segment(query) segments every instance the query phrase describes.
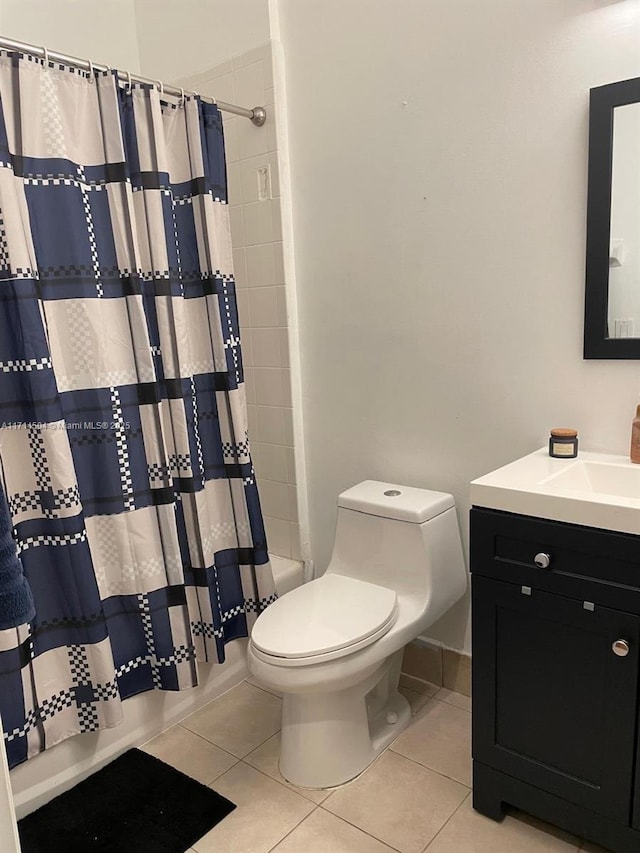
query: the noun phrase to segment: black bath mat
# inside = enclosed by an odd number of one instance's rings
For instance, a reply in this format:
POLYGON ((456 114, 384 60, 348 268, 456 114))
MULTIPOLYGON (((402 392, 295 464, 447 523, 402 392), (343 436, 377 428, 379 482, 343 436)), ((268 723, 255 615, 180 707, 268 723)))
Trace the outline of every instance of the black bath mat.
POLYGON ((18 822, 22 853, 182 853, 234 809, 235 805, 215 792, 152 756, 132 748, 104 768, 18 822))

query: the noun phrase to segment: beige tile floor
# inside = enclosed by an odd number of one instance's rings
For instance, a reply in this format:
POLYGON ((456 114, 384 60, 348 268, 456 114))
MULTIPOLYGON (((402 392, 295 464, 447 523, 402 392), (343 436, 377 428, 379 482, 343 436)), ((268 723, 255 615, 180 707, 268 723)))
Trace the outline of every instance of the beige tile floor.
POLYGON ((232 800, 238 808, 196 843, 190 853, 395 853, 596 853, 607 851, 523 814, 512 812, 499 824, 478 814, 471 807, 470 699, 449 690, 433 687, 430 696, 402 689, 412 705, 412 723, 362 775, 349 784, 330 791, 310 791, 288 784, 278 773, 281 699, 247 680, 147 744, 142 748, 232 800))

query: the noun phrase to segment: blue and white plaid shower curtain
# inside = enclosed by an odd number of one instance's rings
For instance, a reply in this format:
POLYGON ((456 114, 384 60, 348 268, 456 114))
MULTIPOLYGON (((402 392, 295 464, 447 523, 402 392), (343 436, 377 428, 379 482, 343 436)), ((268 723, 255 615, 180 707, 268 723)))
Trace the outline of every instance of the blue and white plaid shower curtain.
POLYGON ((75 733, 116 725, 122 717, 121 699, 154 688, 176 690, 197 684, 197 660, 224 660, 224 643, 246 635, 254 618, 275 596, 246 430, 246 409, 232 267, 222 126, 218 109, 194 96, 168 103, 153 86, 119 84, 114 72, 90 73, 14 53, 0 52, 0 462, 19 550, 37 607, 32 625, 0 632, 0 710, 11 767, 75 733))

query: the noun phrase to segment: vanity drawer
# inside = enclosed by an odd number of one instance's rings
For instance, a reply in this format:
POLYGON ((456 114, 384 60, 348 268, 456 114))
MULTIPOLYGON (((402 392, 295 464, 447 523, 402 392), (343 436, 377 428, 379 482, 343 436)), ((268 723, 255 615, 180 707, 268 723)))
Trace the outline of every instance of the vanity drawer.
POLYGON ((473 508, 471 512, 471 570, 473 574, 547 590, 572 597, 579 596, 633 612, 640 612, 640 537, 629 534, 613 532, 481 508, 473 508))

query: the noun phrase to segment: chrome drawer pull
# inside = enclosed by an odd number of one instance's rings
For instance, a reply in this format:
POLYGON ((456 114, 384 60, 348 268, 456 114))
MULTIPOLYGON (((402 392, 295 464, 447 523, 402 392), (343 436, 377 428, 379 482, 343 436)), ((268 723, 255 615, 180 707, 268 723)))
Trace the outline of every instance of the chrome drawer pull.
POLYGON ((549 554, 543 552, 537 553, 534 558, 534 562, 537 567, 545 569, 550 567, 551 558, 549 554))
POLYGON ((615 654, 620 657, 625 657, 629 654, 630 648, 629 644, 625 639, 620 639, 615 641, 612 645, 612 649, 615 654))

